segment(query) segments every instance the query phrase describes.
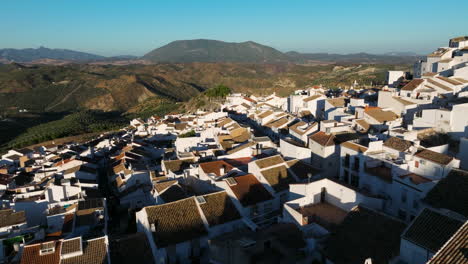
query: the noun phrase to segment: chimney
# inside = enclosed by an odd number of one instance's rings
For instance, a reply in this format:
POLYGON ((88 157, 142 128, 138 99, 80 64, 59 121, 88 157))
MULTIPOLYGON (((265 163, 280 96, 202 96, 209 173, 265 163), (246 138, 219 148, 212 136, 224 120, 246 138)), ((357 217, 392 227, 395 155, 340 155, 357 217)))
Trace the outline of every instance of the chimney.
POLYGON ((225 165, 222 165, 220 168, 220 176, 221 176, 225 175, 225 171, 226 171, 225 165))

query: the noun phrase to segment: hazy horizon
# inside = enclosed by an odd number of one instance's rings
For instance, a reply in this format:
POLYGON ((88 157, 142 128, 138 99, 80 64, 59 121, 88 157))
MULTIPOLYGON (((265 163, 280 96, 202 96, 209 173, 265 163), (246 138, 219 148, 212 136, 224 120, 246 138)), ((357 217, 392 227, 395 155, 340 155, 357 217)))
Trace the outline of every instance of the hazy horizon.
POLYGON ((440 46, 446 46, 450 38, 466 34, 468 1, 455 1, 448 5, 440 5, 438 1, 413 1, 409 2, 400 0, 388 2, 380 1, 336 1, 332 3, 318 3, 301 0, 291 2, 275 1, 237 1, 233 3, 214 1, 195 2, 191 1, 175 1, 165 2, 143 1, 134 2, 126 1, 67 1, 47 0, 43 1, 27 0, 21 2, 11 1, 3 2, 1 14, 4 20, 12 23, 0 23, 0 32, 2 36, 1 48, 15 48, 15 49, 43 47, 75 50, 105 56, 130 55, 141 56, 150 51, 176 40, 199 39, 210 39, 232 42, 252 41, 275 48, 283 52, 294 51, 305 53, 329 53, 346 54, 362 52, 376 54, 382 54, 390 52, 412 52, 425 55, 440 46), (422 24, 417 21, 428 21, 422 18, 437 16, 437 24, 422 24))

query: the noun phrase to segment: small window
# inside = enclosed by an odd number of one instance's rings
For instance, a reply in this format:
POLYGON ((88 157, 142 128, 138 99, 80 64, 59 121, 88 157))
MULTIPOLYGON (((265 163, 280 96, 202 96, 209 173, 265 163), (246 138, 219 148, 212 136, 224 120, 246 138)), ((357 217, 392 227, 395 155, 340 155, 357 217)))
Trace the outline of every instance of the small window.
POLYGON ((202 196, 197 196, 196 198, 199 204, 203 204, 207 202, 206 201, 204 197, 202 196))
POLYGON ((406 190, 403 190, 401 194, 401 201, 402 203, 406 203, 407 199, 407 195, 406 190))
POLYGON ((41 244, 40 251, 40 255, 42 255, 51 254, 55 252, 55 242, 49 242, 41 244))
POLYGON ((227 178, 226 180, 229 186, 232 186, 237 185, 237 182, 234 178, 230 177, 231 178, 227 178))
POLYGON ((406 220, 406 211, 400 209, 398 212, 398 217, 403 220, 406 220))

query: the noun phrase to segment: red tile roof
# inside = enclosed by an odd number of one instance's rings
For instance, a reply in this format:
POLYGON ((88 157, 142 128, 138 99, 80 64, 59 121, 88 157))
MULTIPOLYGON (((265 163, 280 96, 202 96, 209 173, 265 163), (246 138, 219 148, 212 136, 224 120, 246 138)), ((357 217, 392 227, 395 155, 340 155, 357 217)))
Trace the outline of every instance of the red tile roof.
POLYGON ((239 176, 232 178, 236 181, 236 185, 229 186, 240 202, 245 207, 269 200, 273 198, 272 196, 263 186, 256 178, 253 174, 246 174, 248 175, 239 176))
POLYGON ((60 263, 61 241, 54 241, 50 242, 46 242, 41 244, 26 245, 23 250, 21 258, 20 264, 58 264, 60 263), (41 246, 47 243, 55 243, 54 252, 40 255, 41 246))
POLYGON ((215 161, 202 163, 199 164, 200 167, 206 174, 213 173, 217 176, 219 177, 222 176, 233 169, 233 168, 235 168, 225 161, 221 160, 217 160, 219 161, 215 161), (224 168, 224 173, 225 174, 221 175, 221 169, 224 168))
POLYGON ((412 91, 418 87, 418 86, 424 82, 424 80, 422 79, 414 79, 402 88, 401 89, 401 90, 408 91, 412 91))
POLYGON ((322 131, 320 131, 310 136, 309 138, 315 142, 323 146, 331 146, 335 145, 334 138, 335 138, 333 134, 328 134, 322 131))

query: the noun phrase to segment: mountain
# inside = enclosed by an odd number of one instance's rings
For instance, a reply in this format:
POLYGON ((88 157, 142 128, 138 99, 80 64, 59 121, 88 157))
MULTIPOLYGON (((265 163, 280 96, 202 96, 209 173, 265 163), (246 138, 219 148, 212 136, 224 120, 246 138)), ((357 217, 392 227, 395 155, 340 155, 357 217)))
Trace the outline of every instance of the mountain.
POLYGON ((162 47, 156 49, 143 56, 143 58, 155 63, 164 62, 186 63, 195 62, 224 62, 247 63, 265 63, 288 62, 289 58, 283 53, 273 48, 250 41, 238 43, 233 43, 214 40, 200 39, 194 40, 182 40, 174 41, 162 47))
POLYGON ((41 47, 36 49, 32 48, 22 49, 0 49, 0 59, 17 62, 31 62, 39 60, 47 59, 63 61, 81 62, 90 61, 102 60, 106 58, 106 57, 83 52, 76 51, 64 49, 52 49, 41 47))

